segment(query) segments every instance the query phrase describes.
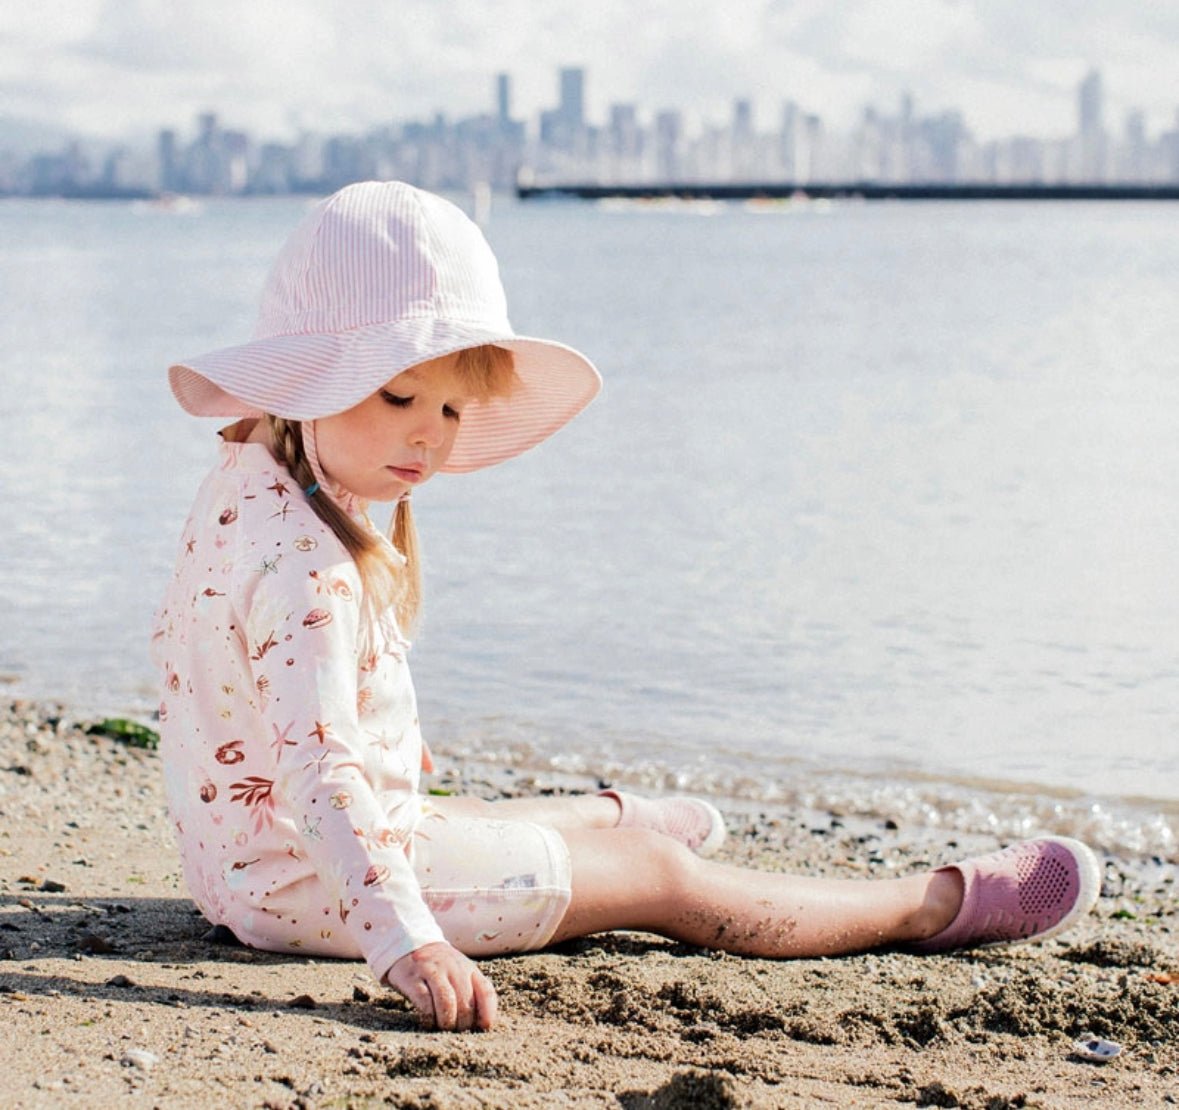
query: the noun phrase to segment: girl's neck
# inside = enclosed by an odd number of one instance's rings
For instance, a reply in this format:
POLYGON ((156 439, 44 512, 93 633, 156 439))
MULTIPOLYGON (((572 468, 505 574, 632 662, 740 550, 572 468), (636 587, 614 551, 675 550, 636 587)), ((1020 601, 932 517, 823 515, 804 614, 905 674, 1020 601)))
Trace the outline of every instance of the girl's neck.
POLYGON ((243 442, 260 444, 266 447, 273 455, 273 440, 268 422, 261 419, 254 419, 250 428, 245 427, 250 423, 250 420, 244 420, 238 425, 244 434, 243 442))
POLYGON ((218 430, 218 434, 224 442, 241 444, 250 443, 259 443, 272 452, 272 440, 267 422, 263 420, 251 417, 247 417, 218 430))

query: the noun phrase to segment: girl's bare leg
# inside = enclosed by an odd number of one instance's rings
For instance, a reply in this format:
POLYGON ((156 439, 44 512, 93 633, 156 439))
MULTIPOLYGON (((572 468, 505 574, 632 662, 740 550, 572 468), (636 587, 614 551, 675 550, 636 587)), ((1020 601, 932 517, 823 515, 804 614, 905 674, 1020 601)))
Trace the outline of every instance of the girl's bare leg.
POLYGON ((849 880, 810 878, 754 870, 702 860, 671 838, 641 830, 563 829, 572 858, 573 898, 553 942, 616 929, 645 930, 696 945, 759 957, 812 957, 853 953, 881 945, 926 939, 952 921, 962 901, 962 879, 956 870, 940 871, 894 880, 849 880))
POLYGON ((456 796, 436 796, 429 799, 434 809, 446 816, 474 817, 533 822, 561 830, 588 829, 613 829, 618 823, 621 811, 617 802, 612 798, 600 795, 583 794, 496 800, 492 802, 470 797, 456 796))

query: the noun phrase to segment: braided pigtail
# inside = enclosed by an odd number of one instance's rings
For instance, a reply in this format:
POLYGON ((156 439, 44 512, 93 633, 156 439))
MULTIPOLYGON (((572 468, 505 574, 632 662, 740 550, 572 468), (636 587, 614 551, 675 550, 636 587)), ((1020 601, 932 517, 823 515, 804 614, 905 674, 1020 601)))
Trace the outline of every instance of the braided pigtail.
POLYGON ((420 561, 416 531, 408 501, 399 503, 394 513, 392 543, 406 558, 406 566, 400 566, 389 550, 370 529, 343 510, 326 492, 319 489, 304 447, 301 423, 267 415, 276 460, 283 464, 301 488, 312 491, 308 496, 312 509, 340 541, 355 561, 368 603, 377 614, 394 605, 399 625, 409 635, 416 623, 421 602, 420 561))

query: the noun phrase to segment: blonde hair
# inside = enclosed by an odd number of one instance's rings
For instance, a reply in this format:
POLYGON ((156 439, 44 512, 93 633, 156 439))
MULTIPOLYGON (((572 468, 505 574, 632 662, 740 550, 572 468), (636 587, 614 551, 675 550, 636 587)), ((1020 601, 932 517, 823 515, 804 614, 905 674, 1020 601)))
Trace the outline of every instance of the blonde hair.
MULTIPOLYGON (((394 606, 399 625, 407 634, 415 628, 421 609, 421 565, 417 533, 409 499, 397 503, 391 523, 389 539, 406 560, 403 567, 370 528, 344 511, 329 495, 317 493, 308 498, 313 509, 341 542, 356 563, 367 603, 375 614, 394 606)), ((464 391, 477 403, 509 395, 519 382, 511 350, 486 344, 460 351, 454 370, 464 391)), ((305 451, 301 423, 267 415, 275 456, 304 490, 316 481, 305 451)))

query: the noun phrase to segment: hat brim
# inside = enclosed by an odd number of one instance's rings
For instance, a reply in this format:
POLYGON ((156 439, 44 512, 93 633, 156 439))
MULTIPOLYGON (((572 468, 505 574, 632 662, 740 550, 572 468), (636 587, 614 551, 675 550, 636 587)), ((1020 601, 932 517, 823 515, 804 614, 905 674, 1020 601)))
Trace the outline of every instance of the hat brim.
POLYGON ((189 414, 215 417, 272 415, 306 422, 343 412, 364 400, 397 374, 419 363, 490 343, 513 351, 519 384, 509 395, 467 405, 449 460, 440 470, 453 473, 469 472, 510 459, 543 441, 579 413, 599 392, 602 379, 591 362, 576 350, 553 341, 515 335, 507 324, 501 329, 428 316, 334 333, 291 334, 259 339, 179 362, 169 368, 169 383, 179 403, 189 414))

